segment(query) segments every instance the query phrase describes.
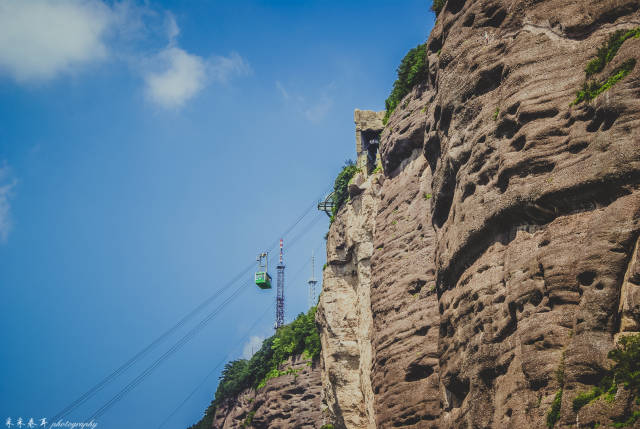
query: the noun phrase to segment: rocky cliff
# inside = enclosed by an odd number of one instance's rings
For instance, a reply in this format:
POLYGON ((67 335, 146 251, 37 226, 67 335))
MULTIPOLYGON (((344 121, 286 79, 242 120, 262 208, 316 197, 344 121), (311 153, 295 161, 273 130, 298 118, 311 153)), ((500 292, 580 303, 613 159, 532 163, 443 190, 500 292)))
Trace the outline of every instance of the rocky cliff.
POLYGON ((389 427, 610 427, 627 419, 638 408, 628 390, 619 388, 611 402, 596 400, 576 410, 572 400, 598 383, 612 364, 607 355, 620 335, 640 331, 640 268, 638 244, 640 233, 640 77, 640 40, 632 31, 640 26, 639 0, 570 1, 566 0, 447 0, 426 45, 427 78, 412 89, 395 110, 380 137, 379 156, 383 171, 361 169, 349 186, 350 202, 341 208, 329 230, 327 260, 317 320, 322 336, 323 392, 331 421, 338 427, 358 428, 389 427))
POLYGON ((299 356, 291 359, 280 368, 284 371, 290 370, 291 374, 285 375, 268 380, 265 386, 257 390, 253 389, 246 389, 235 397, 226 400, 216 410, 212 427, 219 429, 251 428, 262 429, 319 428, 323 423, 321 399, 320 365, 316 362, 312 367, 307 364, 307 360, 299 356))

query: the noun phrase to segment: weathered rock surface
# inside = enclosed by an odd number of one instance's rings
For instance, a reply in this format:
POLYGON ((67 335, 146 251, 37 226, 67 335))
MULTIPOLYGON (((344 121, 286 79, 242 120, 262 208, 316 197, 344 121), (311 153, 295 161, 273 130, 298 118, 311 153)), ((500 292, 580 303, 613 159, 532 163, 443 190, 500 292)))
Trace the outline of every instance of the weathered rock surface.
MULTIPOLYGON (((384 174, 356 180, 350 203, 341 210, 330 230, 319 324, 323 332, 324 395, 337 427, 535 427, 546 428, 546 417, 557 391, 564 392, 557 427, 609 425, 635 405, 623 397, 613 407, 597 401, 575 414, 571 400, 596 383, 610 364, 606 356, 620 333, 640 331, 640 66, 591 102, 570 106, 585 79, 584 67, 614 30, 640 27, 639 0, 570 1, 564 0, 448 0, 428 41, 429 78, 407 96, 392 115, 379 144, 384 174)), ((628 39, 596 79, 601 81, 627 59, 640 59, 640 39, 628 39)))
POLYGON ((640 331, 640 38, 630 38, 622 44, 616 56, 593 79, 603 82, 624 62, 634 58, 639 62, 626 77, 588 103, 571 104, 586 78, 584 68, 613 31, 640 27, 640 0, 447 0, 427 43, 428 80, 414 88, 393 113, 378 142, 381 113, 355 111, 359 172, 348 185, 350 201, 341 208, 329 230, 322 294, 316 315, 322 343, 321 370, 314 367, 295 381, 291 375, 274 380, 261 392, 248 391, 217 411, 215 427, 240 427, 254 409, 252 427, 316 427, 329 422, 337 428, 544 428, 555 396, 563 393, 555 427, 612 427, 640 408, 628 391, 620 388, 613 403, 599 399, 574 412, 571 401, 597 383, 611 364, 606 355, 619 336, 640 331))
POLYGON ((313 366, 308 366, 306 360, 300 357, 291 359, 280 368, 284 370, 290 368, 298 371, 296 375, 285 375, 269 380, 264 388, 258 390, 252 389, 247 389, 234 398, 228 400, 217 408, 212 427, 218 429, 231 429, 249 427, 259 429, 271 429, 278 428, 282 429, 299 428, 316 429, 321 427, 323 423, 321 397, 320 365, 317 361, 313 366))
POLYGON ((339 427, 360 428, 375 428, 375 418, 371 380, 372 352, 371 338, 372 320, 370 293, 371 289, 371 258, 373 254, 373 240, 380 188, 377 175, 364 182, 359 174, 352 180, 352 184, 361 183, 351 192, 354 197, 351 203, 341 209, 330 229, 327 242, 327 266, 323 272, 323 290, 320 297, 316 319, 320 327, 323 365, 322 377, 324 400, 328 408, 329 420, 339 427))
POLYGON ((376 219, 375 251, 372 260, 373 279, 371 293, 374 333, 372 340, 375 358, 372 373, 372 383, 374 391, 377 427, 405 427, 409 428, 438 427, 440 408, 438 362, 438 339, 439 319, 433 256, 435 238, 429 211, 431 174, 426 161, 419 150, 415 150, 411 156, 406 159, 400 174, 386 178, 383 182, 378 213, 376 219))

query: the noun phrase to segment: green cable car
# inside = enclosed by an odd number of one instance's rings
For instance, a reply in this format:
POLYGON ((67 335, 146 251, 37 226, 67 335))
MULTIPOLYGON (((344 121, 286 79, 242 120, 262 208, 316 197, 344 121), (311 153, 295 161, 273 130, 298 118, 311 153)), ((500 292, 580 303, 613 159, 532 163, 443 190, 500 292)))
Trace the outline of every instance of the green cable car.
POLYGON ((271 289, 271 277, 268 273, 268 256, 267 251, 259 255, 257 259, 258 265, 258 270, 255 274, 255 281, 256 285, 262 289, 271 289), (262 262, 264 257, 264 265, 262 262))

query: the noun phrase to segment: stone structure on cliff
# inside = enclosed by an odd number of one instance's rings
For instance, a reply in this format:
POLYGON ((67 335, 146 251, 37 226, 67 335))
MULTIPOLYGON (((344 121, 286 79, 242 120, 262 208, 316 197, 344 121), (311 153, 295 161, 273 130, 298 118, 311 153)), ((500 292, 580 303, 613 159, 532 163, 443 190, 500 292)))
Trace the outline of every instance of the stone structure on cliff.
POLYGON ((385 113, 384 111, 377 112, 357 109, 354 112, 354 119, 356 127, 356 146, 357 160, 356 164, 361 170, 367 174, 373 170, 380 164, 380 157, 378 152, 381 133, 384 127, 382 120, 385 113))
MULTIPOLYGON (((638 244, 640 229, 640 65, 589 103, 573 103, 585 79, 585 67, 614 31, 640 27, 638 0, 601 1, 447 0, 427 43, 428 79, 405 96, 381 134, 379 153, 384 172, 362 171, 349 184, 351 199, 338 213, 329 231, 324 286, 317 315, 323 346, 323 393, 329 414, 336 427, 365 428, 546 427, 551 407, 556 401, 555 427, 609 427, 638 408, 623 388, 612 406, 598 400, 575 412, 572 399, 597 383, 611 363, 606 357, 620 335, 640 331, 640 268, 638 244)), ((602 82, 634 58, 640 61, 640 39, 628 38, 610 62, 590 78, 602 82)))

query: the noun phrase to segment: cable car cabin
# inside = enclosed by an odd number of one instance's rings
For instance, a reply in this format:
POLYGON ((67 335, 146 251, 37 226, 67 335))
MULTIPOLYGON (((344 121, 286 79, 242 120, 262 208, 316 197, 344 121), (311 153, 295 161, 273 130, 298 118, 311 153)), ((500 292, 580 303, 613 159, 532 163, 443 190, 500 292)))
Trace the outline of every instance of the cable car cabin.
POLYGON ((262 289, 271 289, 271 276, 266 272, 256 272, 255 275, 255 281, 256 285, 262 289))

